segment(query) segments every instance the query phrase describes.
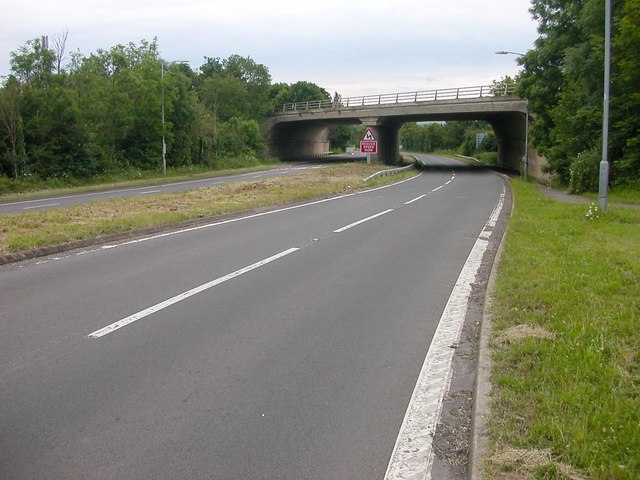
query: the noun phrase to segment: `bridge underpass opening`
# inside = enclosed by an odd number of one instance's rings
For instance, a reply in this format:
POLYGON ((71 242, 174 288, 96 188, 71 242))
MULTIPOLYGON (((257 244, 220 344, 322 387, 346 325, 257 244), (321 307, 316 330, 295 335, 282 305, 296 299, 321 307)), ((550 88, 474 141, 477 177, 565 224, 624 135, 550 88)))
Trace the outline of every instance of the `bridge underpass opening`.
MULTIPOLYGON (((358 122, 352 120, 340 122, 304 122, 280 125, 271 133, 270 144, 271 154, 284 161, 312 159, 320 157, 330 152, 329 130, 332 125, 343 124, 361 124, 371 129, 378 143, 378 153, 372 155, 372 159, 388 164, 397 164, 401 161, 400 144, 400 128, 407 123, 430 122, 451 122, 475 120, 484 121, 490 125, 495 134, 498 147, 498 164, 516 171, 522 171, 524 161, 527 157, 527 141, 526 114, 514 113, 509 115, 505 114, 498 116, 485 115, 479 116, 456 115, 424 116, 407 118, 363 119, 358 122)), ((464 140, 460 138, 460 143, 464 140)))

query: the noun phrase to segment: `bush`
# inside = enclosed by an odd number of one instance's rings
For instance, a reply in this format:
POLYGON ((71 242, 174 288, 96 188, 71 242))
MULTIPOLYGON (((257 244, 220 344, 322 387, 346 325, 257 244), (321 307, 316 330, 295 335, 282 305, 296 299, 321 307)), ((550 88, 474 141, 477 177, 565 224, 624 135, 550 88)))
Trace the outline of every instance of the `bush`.
POLYGON ((489 151, 491 152, 484 152, 476 155, 476 156, 481 163, 485 165, 497 165, 498 161, 497 152, 489 151))
POLYGON ((594 192, 598 190, 599 174, 599 165, 601 158, 600 152, 596 149, 591 149, 579 153, 575 159, 573 159, 570 165, 570 175, 569 192, 575 194, 586 192, 594 192))

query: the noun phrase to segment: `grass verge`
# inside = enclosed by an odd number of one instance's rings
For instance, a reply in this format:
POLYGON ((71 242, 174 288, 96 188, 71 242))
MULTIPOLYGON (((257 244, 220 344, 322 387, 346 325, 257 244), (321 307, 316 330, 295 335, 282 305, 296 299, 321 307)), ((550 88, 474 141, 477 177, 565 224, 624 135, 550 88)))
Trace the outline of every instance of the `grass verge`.
POLYGON ((279 164, 273 161, 263 161, 263 164, 235 168, 219 169, 214 169, 202 167, 188 167, 168 169, 166 175, 159 175, 157 171, 149 171, 127 170, 117 174, 96 176, 88 179, 63 179, 43 180, 35 179, 31 181, 27 179, 15 180, 0 177, 0 201, 15 201, 36 198, 51 197, 77 193, 109 190, 115 188, 123 188, 152 185, 164 182, 175 182, 206 178, 221 177, 269 169, 279 164))
POLYGON ((485 463, 487 478, 580 479, 639 479, 640 472, 640 210, 610 207, 607 214, 597 213, 592 206, 561 204, 542 196, 532 184, 512 181, 515 204, 498 271, 492 308, 494 368, 490 433, 493 444, 493 458, 485 463))
POLYGON ((359 191, 377 185, 394 182, 416 174, 413 170, 391 176, 381 177, 365 183, 362 178, 388 167, 353 163, 322 168, 298 174, 256 181, 247 181, 191 190, 186 192, 98 202, 54 210, 4 215, 0 216, 0 256, 35 248, 61 244, 112 234, 129 232, 145 228, 164 226, 191 220, 241 212, 272 205, 280 205, 314 198, 359 191))

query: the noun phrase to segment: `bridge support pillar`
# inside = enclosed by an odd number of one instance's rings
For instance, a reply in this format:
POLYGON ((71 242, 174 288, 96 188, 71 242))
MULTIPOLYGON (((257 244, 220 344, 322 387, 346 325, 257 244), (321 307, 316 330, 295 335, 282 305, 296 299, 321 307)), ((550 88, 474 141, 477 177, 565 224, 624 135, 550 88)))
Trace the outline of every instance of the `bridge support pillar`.
POLYGON ((511 169, 522 173, 525 166, 524 160, 529 156, 527 150, 528 145, 527 132, 527 122, 529 118, 525 113, 513 112, 491 120, 490 122, 495 132, 498 145, 498 163, 511 169))
POLYGON ((377 118, 361 118, 362 124, 370 128, 377 141, 377 145, 378 153, 372 155, 372 159, 380 161, 386 164, 399 164, 401 158, 400 153, 399 134, 400 124, 385 122, 377 118))

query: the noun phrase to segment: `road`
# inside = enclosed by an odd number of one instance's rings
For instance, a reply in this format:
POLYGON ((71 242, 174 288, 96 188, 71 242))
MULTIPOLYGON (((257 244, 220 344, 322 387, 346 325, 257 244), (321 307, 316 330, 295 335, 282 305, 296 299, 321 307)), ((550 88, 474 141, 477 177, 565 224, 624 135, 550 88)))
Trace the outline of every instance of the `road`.
POLYGON ((180 192, 192 189, 242 181, 250 179, 261 179, 290 174, 313 168, 320 168, 322 165, 300 164, 262 171, 222 177, 217 177, 144 186, 140 187, 120 188, 95 192, 91 192, 16 201, 0 202, 0 214, 4 214, 45 210, 60 208, 97 201, 119 198, 128 198, 155 194, 180 192))
POLYGON ((447 166, 385 188, 160 235, 0 267, 0 477, 4 479, 120 479, 124 478, 267 479, 372 479, 384 476, 429 346, 464 264, 505 189, 501 177, 479 170, 457 169, 455 160, 426 157, 428 163, 447 166))

